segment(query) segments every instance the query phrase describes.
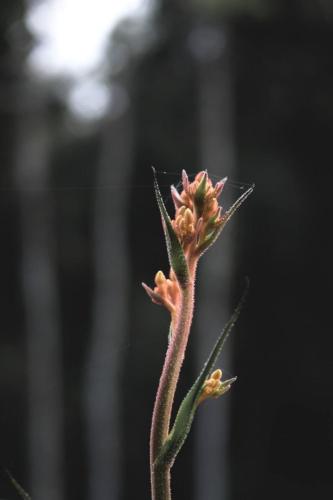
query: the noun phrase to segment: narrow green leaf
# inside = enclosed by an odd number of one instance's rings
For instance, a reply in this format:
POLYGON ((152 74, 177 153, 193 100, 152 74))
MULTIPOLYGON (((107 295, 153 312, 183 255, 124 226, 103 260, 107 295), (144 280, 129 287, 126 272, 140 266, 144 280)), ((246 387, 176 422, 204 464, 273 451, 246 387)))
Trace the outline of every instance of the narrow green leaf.
POLYGON ((254 190, 256 184, 252 184, 234 203, 227 211, 225 215, 224 224, 224 225, 229 221, 232 216, 238 209, 247 198, 254 190))
POLYGON ((6 469, 5 470, 6 474, 8 477, 11 483, 17 492, 19 496, 25 500, 31 500, 31 498, 30 496, 21 486, 13 477, 10 472, 6 469))
POLYGON ((154 184, 155 193, 162 220, 165 236, 167 249, 170 265, 175 273, 181 288, 186 288, 187 284, 188 284, 189 274, 187 263, 182 247, 174 230, 171 221, 164 204, 160 191, 156 175, 156 171, 153 166, 154 184))
MULTIPOLYGON (((180 405, 173 427, 155 463, 157 467, 160 465, 172 465, 176 457, 183 445, 190 430, 193 419, 197 408, 198 400, 202 387, 212 370, 230 332, 238 318, 245 300, 248 290, 248 281, 246 287, 239 302, 230 319, 225 326, 209 356, 200 374, 190 390, 180 405)), ((233 383, 235 379, 231 379, 228 381, 224 381, 224 383, 233 383)))

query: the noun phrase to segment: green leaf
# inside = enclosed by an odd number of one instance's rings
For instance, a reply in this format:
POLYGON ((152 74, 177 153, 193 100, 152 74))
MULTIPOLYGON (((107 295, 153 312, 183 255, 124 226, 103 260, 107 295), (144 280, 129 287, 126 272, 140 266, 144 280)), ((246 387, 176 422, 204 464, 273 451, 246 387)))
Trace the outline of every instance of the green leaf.
POLYGON ((244 192, 235 202, 225 213, 222 217, 223 219, 222 224, 205 239, 198 249, 199 253, 202 255, 210 246, 214 244, 214 243, 220 235, 222 231, 227 223, 242 204, 253 191, 255 186, 254 184, 244 192))
MULTIPOLYGON (((241 311, 243 305, 245 301, 249 286, 247 281, 246 287, 238 304, 231 317, 225 326, 209 356, 200 374, 190 390, 180 405, 173 427, 155 463, 156 468, 160 465, 172 465, 176 457, 184 443, 190 430, 197 407, 199 397, 204 383, 211 372, 230 332, 237 320, 241 311)), ((230 384, 236 380, 231 378, 229 381, 223 381, 224 385, 230 384)))
POLYGON ((152 166, 154 178, 154 188, 158 206, 160 211, 166 242, 167 249, 170 265, 175 273, 175 274, 182 289, 186 288, 189 278, 189 274, 187 262, 181 245, 172 225, 171 221, 164 204, 160 191, 156 176, 156 170, 152 166))
POLYGON ((5 471, 11 483, 17 492, 19 496, 25 500, 31 500, 31 498, 30 496, 21 486, 13 477, 10 472, 6 469, 5 470, 5 471))

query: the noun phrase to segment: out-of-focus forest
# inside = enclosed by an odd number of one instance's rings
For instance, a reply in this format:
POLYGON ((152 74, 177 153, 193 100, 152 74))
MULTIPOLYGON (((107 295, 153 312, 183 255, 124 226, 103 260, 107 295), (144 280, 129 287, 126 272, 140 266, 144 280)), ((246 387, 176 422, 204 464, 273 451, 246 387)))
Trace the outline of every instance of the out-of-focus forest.
MULTIPOLYGON (((239 377, 229 394, 200 408, 191 434, 173 469, 174 500, 253 500, 330 499, 333 494, 333 410, 330 264, 332 253, 330 229, 333 110, 333 3, 329 0, 154 0, 144 14, 125 16, 110 32, 103 56, 89 74, 44 73, 34 67, 32 55, 40 42, 28 15, 35 7, 51 8, 52 0, 2 0, 0 8, 0 212, 1 223, 0 398, 0 498, 14 499, 16 494, 5 473, 6 468, 36 500, 145 500, 149 498, 148 440, 153 403, 167 343, 168 319, 164 310, 150 303, 139 283, 152 284, 156 271, 169 268, 153 191, 151 165, 155 166, 168 209, 172 212, 169 185, 178 185, 183 167, 191 176, 206 168, 215 182, 227 174, 229 180, 222 195, 222 206, 227 207, 254 181, 255 193, 249 198, 202 261, 197 286, 197 305, 194 326, 177 396, 178 404, 200 369, 214 341, 243 291, 246 275, 251 283, 247 302, 219 363, 226 375, 239 377), (94 77, 100 83, 95 92, 90 91, 94 77)), ((69 27, 75 43, 82 12, 79 8, 69 27)), ((86 34, 94 31, 93 18, 86 34)))

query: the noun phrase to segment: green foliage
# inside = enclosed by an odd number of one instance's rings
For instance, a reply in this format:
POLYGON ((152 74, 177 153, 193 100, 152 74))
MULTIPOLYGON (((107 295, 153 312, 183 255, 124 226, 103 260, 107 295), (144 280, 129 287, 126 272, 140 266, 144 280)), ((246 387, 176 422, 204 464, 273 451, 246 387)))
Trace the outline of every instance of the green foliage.
POLYGON ((153 166, 154 184, 155 193, 162 220, 168 254, 170 264, 178 280, 180 287, 184 289, 188 285, 189 275, 188 267, 182 247, 174 230, 171 221, 164 204, 160 191, 156 176, 156 172, 153 166))
POLYGON ((20 497, 25 500, 31 500, 31 497, 14 478, 11 474, 6 468, 5 471, 11 483, 20 497))

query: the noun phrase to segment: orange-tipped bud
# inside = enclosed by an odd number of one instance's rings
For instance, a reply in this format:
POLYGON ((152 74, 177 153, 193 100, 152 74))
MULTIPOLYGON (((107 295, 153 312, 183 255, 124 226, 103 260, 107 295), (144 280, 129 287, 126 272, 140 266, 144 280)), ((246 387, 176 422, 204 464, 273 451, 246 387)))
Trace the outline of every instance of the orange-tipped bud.
POLYGON ((166 282, 166 278, 163 272, 162 271, 158 271, 155 276, 155 278, 154 280, 157 287, 159 287, 165 284, 166 282))
POLYGON ((221 380, 222 376, 222 370, 220 369, 218 369, 214 371, 211 375, 211 379, 220 380, 221 380))
POLYGON ((192 211, 188 208, 186 208, 184 213, 184 217, 185 225, 188 226, 194 223, 194 217, 192 211))

